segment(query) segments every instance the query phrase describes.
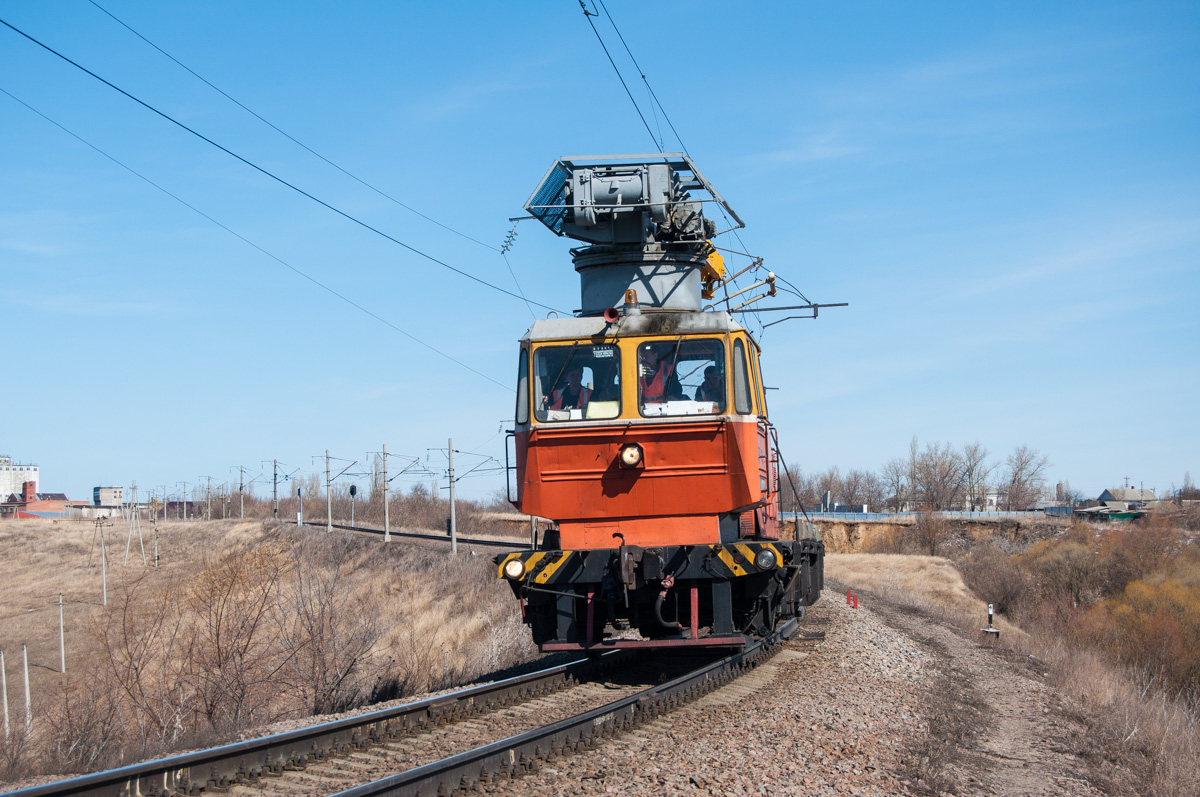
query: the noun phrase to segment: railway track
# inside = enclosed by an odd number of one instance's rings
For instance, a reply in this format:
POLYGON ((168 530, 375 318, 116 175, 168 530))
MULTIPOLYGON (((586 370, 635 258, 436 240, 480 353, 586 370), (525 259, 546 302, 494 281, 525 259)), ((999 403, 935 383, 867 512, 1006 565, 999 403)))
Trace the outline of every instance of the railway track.
POLYGON ((401 706, 277 735, 135 765, 14 792, 11 797, 44 797, 226 794, 238 796, 331 795, 342 797, 373 797, 377 795, 444 795, 498 778, 508 778, 538 769, 542 763, 586 748, 725 685, 775 653, 786 639, 820 641, 823 632, 800 633, 795 619, 769 637, 731 655, 699 654, 650 657, 618 652, 401 706))
MULTIPOLYGON (((457 540, 458 544, 502 548, 511 550, 529 546, 528 540, 513 539, 508 541, 477 538, 471 538, 459 536, 457 540)), ((448 534, 432 533, 402 532, 393 530, 386 533, 392 536, 413 539, 423 539, 450 544, 451 539, 448 534)), ((331 528, 384 536, 385 530, 365 526, 331 523, 331 528)), ((305 522, 303 526, 312 528, 325 527, 326 523, 316 522, 305 522)), ((290 525, 299 525, 293 520, 283 521, 290 525)))

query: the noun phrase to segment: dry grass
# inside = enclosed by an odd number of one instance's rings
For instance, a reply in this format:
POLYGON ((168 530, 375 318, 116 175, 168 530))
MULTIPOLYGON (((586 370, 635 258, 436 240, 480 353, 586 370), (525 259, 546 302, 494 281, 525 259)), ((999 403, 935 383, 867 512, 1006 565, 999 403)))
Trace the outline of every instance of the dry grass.
MULTIPOLYGON (((451 686, 529 659, 536 654, 510 591, 496 577, 490 549, 473 552, 465 545, 453 559, 443 545, 340 532, 252 521, 174 522, 159 526, 160 567, 143 566, 135 536, 127 566, 124 561, 127 526, 104 529, 108 547, 108 606, 101 606, 100 545, 96 527, 90 522, 19 521, 0 524, 0 555, 6 563, 6 576, 0 584, 0 648, 5 649, 11 719, 21 727, 24 714, 20 648, 28 645, 34 717, 34 736, 25 740, 19 733, 0 749, 0 778, 88 770, 242 733, 258 724, 451 686), (237 659, 220 658, 210 642, 214 633, 230 634, 232 617, 233 631, 248 643, 237 659), (65 597, 67 675, 59 672, 57 594, 65 597), (142 697, 169 694, 168 702, 147 703, 142 697), (218 619, 211 607, 226 606, 218 619), (144 656, 135 666, 131 650, 144 656), (255 680, 269 670, 269 681, 255 680)), ((152 528, 143 531, 152 565, 152 528)))
MULTIPOLYGON (((996 625, 1003 630, 999 644, 1024 658, 1039 659, 1059 689, 1076 700, 1102 755, 1100 760, 1091 762, 1102 778, 1121 781, 1126 787, 1148 797, 1169 797, 1200 792, 1200 696, 1172 694, 1158 683, 1156 674, 1117 665, 1097 651, 1084 647, 1060 634, 1028 633, 998 616, 996 625)), ((834 554, 826 556, 826 576, 853 588, 870 591, 890 601, 918 608, 976 637, 986 614, 986 603, 970 592, 953 563, 942 557, 884 554, 834 554)), ((830 595, 826 599, 839 600, 840 596, 830 595)))
MULTIPOLYGON (((987 603, 971 593, 964 583, 961 574, 948 559, 938 556, 887 554, 832 554, 825 557, 825 576, 857 590, 865 590, 927 611, 958 626, 976 631, 987 624, 987 603)), ((1024 632, 999 615, 995 624, 1006 635, 1024 636, 1024 632)))

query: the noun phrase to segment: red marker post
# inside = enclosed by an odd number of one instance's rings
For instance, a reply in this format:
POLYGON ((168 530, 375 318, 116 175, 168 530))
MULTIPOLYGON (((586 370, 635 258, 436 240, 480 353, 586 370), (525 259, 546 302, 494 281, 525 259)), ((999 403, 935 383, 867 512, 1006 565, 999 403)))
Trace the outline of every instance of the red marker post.
POLYGON ((851 589, 847 587, 846 595, 846 599, 847 605, 850 605, 851 601, 851 589))

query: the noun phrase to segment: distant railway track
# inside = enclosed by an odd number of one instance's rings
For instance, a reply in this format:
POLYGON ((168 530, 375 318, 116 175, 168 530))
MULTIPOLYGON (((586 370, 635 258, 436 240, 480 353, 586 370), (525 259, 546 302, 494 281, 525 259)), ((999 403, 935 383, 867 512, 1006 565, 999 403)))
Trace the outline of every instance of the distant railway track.
MULTIPOLYGON (((770 636, 723 658, 688 656, 639 658, 618 652, 416 702, 280 734, 120 768, 14 792, 12 797, 132 797, 136 795, 192 795, 218 793, 269 795, 300 794, 372 797, 379 795, 437 795, 538 769, 542 763, 586 748, 725 685, 774 654, 782 642, 798 634, 799 622, 792 620, 770 636)), ((813 642, 824 637, 820 632, 804 635, 813 642)))
MULTIPOLYGON (((484 546, 511 549, 520 549, 529 545, 528 539, 514 539, 510 541, 504 541, 475 538, 470 538, 459 536, 456 541, 460 544, 484 546)), ((388 535, 412 539, 422 539, 446 543, 450 542, 449 534, 406 532, 392 531, 387 532, 388 535)), ((333 523, 328 525, 333 528, 384 536, 385 530, 362 526, 333 523)), ((327 525, 320 521, 302 524, 308 527, 323 527, 327 525)), ((287 524, 298 525, 295 521, 288 519, 287 524)))

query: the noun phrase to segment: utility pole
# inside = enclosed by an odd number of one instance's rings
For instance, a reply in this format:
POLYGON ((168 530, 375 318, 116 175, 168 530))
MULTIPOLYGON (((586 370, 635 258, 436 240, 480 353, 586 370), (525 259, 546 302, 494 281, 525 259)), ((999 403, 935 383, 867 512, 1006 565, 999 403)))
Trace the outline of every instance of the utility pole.
POLYGON ((384 518, 384 542, 390 542, 389 505, 389 486, 387 474, 387 461, 386 442, 382 446, 383 474, 382 480, 383 486, 384 518))
POLYGON ((452 438, 448 438, 448 444, 449 466, 449 487, 451 551, 452 555, 457 555, 457 540, 455 506, 455 488, 453 460, 453 447, 452 438))
POLYGON ((183 491, 181 513, 181 520, 186 520, 187 514, 187 481, 182 481, 183 491))
POLYGON ((273 518, 277 519, 278 513, 278 460, 273 458, 273 518))
POLYGON ((107 555, 106 544, 103 529, 103 522, 104 518, 100 518, 100 530, 102 576, 102 605, 107 607, 107 555))
POLYGON ((131 514, 129 532, 127 536, 127 543, 123 565, 127 567, 132 538, 135 528, 139 539, 139 545, 144 566, 147 563, 140 523, 140 513, 137 502, 137 484, 133 481, 132 489, 131 514))
POLYGON ((207 478, 206 501, 206 520, 211 521, 212 517, 211 512, 211 476, 207 478))
POLYGON ((325 453, 326 465, 326 482, 327 504, 327 533, 332 532, 331 494, 330 467, 330 457, 328 448, 325 453))
POLYGON ((239 484, 239 511, 240 519, 244 521, 244 466, 239 466, 240 473, 239 484))
POLYGON ((60 672, 65 674, 65 631, 64 620, 63 597, 61 592, 59 596, 60 632, 60 672))
POLYGON ((303 509, 302 488, 298 486, 297 491, 298 500, 297 521, 297 527, 303 527, 303 509))

